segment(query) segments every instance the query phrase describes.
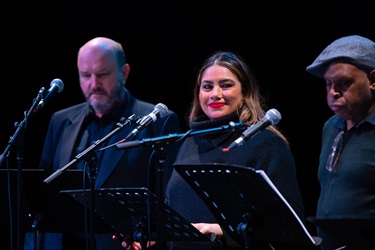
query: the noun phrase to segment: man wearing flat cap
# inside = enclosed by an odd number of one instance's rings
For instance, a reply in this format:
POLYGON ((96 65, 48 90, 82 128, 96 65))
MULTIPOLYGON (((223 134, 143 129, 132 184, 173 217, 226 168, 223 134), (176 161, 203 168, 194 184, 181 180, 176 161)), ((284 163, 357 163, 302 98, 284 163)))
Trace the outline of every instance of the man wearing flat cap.
POLYGON ((313 75, 324 79, 326 86, 326 98, 328 106, 335 114, 324 123, 322 134, 322 144, 319 162, 318 177, 320 185, 320 195, 318 200, 316 217, 313 221, 317 226, 318 234, 322 239, 321 250, 344 249, 375 249, 375 42, 369 39, 358 35, 352 35, 340 38, 329 44, 306 70, 313 75))

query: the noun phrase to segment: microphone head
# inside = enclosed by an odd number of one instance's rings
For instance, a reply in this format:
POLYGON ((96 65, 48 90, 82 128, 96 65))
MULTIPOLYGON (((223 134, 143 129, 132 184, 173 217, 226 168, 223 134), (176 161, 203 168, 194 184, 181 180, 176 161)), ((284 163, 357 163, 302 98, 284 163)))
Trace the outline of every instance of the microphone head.
POLYGON ((57 86, 58 90, 58 92, 61 92, 64 88, 64 84, 61 79, 55 78, 57 79, 52 80, 52 82, 50 84, 51 87, 56 86, 57 86))
POLYGON ((165 117, 163 116, 167 115, 168 111, 168 109, 166 105, 161 103, 159 103, 155 106, 155 110, 156 108, 160 113, 160 117, 165 117))
POLYGON ((266 112, 265 117, 270 121, 272 125, 278 124, 281 119, 281 115, 279 111, 275 109, 271 109, 266 112))

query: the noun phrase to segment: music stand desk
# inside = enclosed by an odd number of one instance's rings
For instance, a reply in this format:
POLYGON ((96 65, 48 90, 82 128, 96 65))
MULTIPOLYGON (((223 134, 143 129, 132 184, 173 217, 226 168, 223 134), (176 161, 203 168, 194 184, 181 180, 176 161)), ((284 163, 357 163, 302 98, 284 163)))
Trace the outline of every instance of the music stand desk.
POLYGON ((211 210, 221 226, 230 236, 245 245, 250 241, 246 240, 247 235, 252 242, 256 241, 292 244, 298 244, 315 247, 320 244, 319 237, 315 238, 311 236, 302 222, 295 212, 268 177, 263 170, 257 170, 247 167, 215 163, 213 164, 175 164, 174 168, 187 182, 203 200, 211 210), (246 224, 249 234, 244 236, 244 232, 240 230, 246 224))
POLYGON ((339 218, 322 218, 310 217, 306 219, 314 224, 321 230, 328 234, 330 238, 346 246, 345 250, 355 250, 359 249, 364 250, 371 250, 375 249, 375 218, 347 218, 343 217, 339 218))
MULTIPOLYGON (((156 240, 158 230, 157 230, 159 210, 159 203, 156 195, 143 186, 139 188, 104 188, 95 190, 95 214, 105 222, 112 228, 114 234, 120 239, 125 239, 136 238, 133 236, 139 232, 145 235, 147 239, 156 240)), ((163 224, 161 230, 163 230, 163 236, 162 240, 171 241, 207 241, 211 239, 201 233, 180 215, 165 203, 162 204, 163 213, 163 224)), ((85 204, 85 200, 89 199, 91 193, 90 190, 63 190, 62 192, 71 197, 83 205, 85 204)))

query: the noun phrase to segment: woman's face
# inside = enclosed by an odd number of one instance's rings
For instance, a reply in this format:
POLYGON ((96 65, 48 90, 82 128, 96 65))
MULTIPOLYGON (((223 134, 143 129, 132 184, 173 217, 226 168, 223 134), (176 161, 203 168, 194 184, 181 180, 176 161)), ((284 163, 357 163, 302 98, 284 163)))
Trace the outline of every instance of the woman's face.
POLYGON ((200 84, 199 99, 201 107, 204 112, 210 119, 214 119, 222 117, 234 112, 241 107, 243 97, 242 94, 242 86, 236 76, 232 73, 225 67, 217 65, 213 65, 205 70, 202 75, 202 78, 200 84))

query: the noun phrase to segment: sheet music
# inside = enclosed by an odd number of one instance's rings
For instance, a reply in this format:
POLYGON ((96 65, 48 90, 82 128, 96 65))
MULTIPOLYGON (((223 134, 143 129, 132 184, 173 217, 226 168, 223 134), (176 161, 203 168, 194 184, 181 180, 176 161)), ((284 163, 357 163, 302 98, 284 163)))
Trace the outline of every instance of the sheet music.
POLYGON ((260 174, 263 178, 276 193, 289 209, 296 219, 301 226, 301 228, 305 231, 306 235, 310 238, 311 242, 315 245, 319 245, 320 244, 319 239, 312 237, 302 222, 299 217, 287 201, 279 191, 273 183, 269 178, 267 174, 262 170, 256 170, 256 172, 260 174))

